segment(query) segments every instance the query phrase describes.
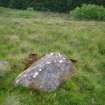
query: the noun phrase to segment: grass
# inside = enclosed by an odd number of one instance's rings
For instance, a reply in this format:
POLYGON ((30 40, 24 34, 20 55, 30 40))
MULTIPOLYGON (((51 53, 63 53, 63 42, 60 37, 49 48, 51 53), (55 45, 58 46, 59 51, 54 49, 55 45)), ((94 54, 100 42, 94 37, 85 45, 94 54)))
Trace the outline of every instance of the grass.
POLYGON ((10 63, 11 69, 2 77, 0 77, 0 105, 105 105, 105 22, 89 21, 75 21, 68 18, 67 14, 63 14, 44 12, 38 12, 13 10, 0 7, 0 60, 5 60, 10 63), (74 65, 76 66, 75 74, 69 80, 65 81, 65 83, 61 85, 59 89, 51 93, 45 93, 37 91, 31 90, 26 89, 21 87, 14 87, 13 83, 18 74, 22 72, 23 68, 22 60, 31 52, 34 52, 41 56, 49 52, 54 52, 58 51, 65 54, 69 58, 73 58, 78 60, 78 63, 74 65))

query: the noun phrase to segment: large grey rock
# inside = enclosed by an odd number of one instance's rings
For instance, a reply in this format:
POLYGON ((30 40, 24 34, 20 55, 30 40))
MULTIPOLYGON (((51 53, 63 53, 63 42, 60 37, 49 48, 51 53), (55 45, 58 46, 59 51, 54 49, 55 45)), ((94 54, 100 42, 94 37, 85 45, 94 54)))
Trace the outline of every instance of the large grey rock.
POLYGON ((0 77, 4 76, 6 72, 8 72, 10 70, 10 66, 8 62, 6 61, 0 61, 0 77))
POLYGON ((63 54, 57 53, 49 53, 51 54, 47 54, 39 60, 31 65, 30 67, 23 72, 16 78, 15 83, 16 87, 18 85, 20 85, 24 87, 31 88, 43 91, 54 91, 61 83, 62 82, 66 79, 67 79, 71 76, 73 69, 72 63, 71 61, 66 59, 63 54))

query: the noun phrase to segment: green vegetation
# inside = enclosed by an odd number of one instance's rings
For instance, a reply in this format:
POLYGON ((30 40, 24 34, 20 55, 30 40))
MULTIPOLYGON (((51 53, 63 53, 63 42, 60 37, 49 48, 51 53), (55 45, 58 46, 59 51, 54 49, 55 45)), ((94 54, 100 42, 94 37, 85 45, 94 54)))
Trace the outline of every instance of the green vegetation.
POLYGON ((0 5, 2 6, 14 8, 21 9, 26 9, 31 7, 32 8, 36 10, 50 11, 59 12, 68 12, 78 6, 80 6, 85 3, 86 4, 94 4, 101 5, 105 6, 105 0, 0 0, 0 5))
POLYGON ((82 20, 82 19, 87 20, 105 20, 105 8, 101 6, 93 5, 88 4, 90 5, 84 5, 86 4, 82 5, 82 7, 78 7, 72 11, 70 12, 72 17, 74 17, 74 18, 82 20))
POLYGON ((5 60, 10 63, 11 69, 6 72, 4 76, 0 77, 0 105, 105 105, 105 22, 89 21, 75 21, 70 19, 70 17, 65 14, 55 14, 48 12, 43 12, 22 11, 0 8, 0 60, 5 60), (76 69, 74 75, 57 89, 55 92, 49 93, 45 93, 27 89, 20 87, 14 87, 13 83, 18 74, 22 72, 23 68, 22 60, 31 52, 36 52, 39 56, 43 56, 44 54, 53 51, 58 51, 65 54, 69 58, 73 58, 79 60, 75 65, 76 69))

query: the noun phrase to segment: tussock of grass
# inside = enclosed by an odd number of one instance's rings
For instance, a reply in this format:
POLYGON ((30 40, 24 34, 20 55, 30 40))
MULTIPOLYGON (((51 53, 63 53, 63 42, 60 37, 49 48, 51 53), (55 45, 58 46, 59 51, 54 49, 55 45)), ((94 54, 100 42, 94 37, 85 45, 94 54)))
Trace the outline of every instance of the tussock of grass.
POLYGON ((0 105, 4 104, 7 105, 63 105, 104 105, 105 103, 105 80, 104 82, 105 76, 105 59, 104 61, 105 55, 105 22, 89 21, 76 21, 70 20, 66 14, 57 14, 49 13, 35 12, 23 11, 0 8, 0 60, 8 60, 10 64, 11 68, 9 72, 0 79, 0 105), (24 88, 18 87, 17 88, 13 86, 13 82, 18 74, 22 72, 23 66, 22 61, 30 52, 34 52, 41 56, 52 51, 58 51, 65 54, 69 58, 73 58, 78 60, 77 64, 75 64, 76 68, 74 76, 63 84, 61 85, 59 89, 54 92, 50 93, 41 93, 36 91, 30 90, 24 88))

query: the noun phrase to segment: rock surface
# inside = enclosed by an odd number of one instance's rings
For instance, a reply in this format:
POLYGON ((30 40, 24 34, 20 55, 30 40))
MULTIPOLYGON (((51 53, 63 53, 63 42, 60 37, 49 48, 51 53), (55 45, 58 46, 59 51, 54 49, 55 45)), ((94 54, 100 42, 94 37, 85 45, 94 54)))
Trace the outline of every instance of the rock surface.
POLYGON ((73 66, 71 61, 66 59, 63 54, 57 53, 49 53, 51 54, 47 54, 39 60, 31 65, 30 67, 23 72, 16 78, 15 83, 16 86, 19 85, 24 87, 31 88, 38 90, 50 92, 50 91, 54 91, 64 80, 69 78, 71 75, 73 70, 73 66))

